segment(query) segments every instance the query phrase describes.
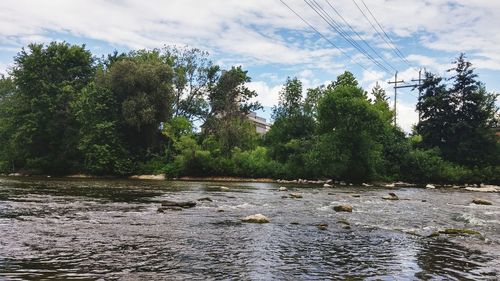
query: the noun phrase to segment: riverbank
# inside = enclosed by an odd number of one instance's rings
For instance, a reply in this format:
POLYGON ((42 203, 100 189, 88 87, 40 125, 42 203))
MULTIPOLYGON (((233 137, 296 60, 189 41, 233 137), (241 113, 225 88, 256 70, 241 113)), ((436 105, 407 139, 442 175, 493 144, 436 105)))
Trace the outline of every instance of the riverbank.
POLYGON ((394 182, 387 182, 375 181, 366 183, 356 184, 328 179, 329 180, 309 180, 303 179, 289 180, 266 178, 252 178, 221 176, 193 177, 187 176, 176 178, 167 178, 164 174, 150 175, 133 175, 128 177, 106 176, 99 176, 83 174, 77 174, 57 177, 49 175, 30 175, 18 173, 0 174, 0 177, 17 177, 56 178, 81 179, 120 179, 150 181, 165 181, 198 182, 221 182, 276 183, 286 185, 303 185, 326 188, 346 187, 358 185, 365 187, 388 188, 400 188, 411 187, 431 189, 439 188, 454 189, 464 189, 469 191, 484 192, 489 192, 500 193, 500 186, 487 184, 436 184, 430 183, 426 184, 418 183, 411 183, 398 181, 394 182))

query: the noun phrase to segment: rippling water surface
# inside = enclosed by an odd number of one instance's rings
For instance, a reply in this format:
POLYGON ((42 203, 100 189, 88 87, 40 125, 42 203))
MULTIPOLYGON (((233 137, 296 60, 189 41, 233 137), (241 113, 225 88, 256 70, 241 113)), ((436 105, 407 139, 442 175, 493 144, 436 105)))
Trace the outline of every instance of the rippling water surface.
POLYGON ((500 194, 438 189, 430 190, 413 188, 391 189, 358 187, 316 188, 288 185, 289 190, 303 194, 303 199, 284 198, 289 192, 277 192, 279 185, 264 183, 166 182, 47 179, 0 179, 0 280, 19 280, 67 279, 76 280, 219 280, 223 279, 248 280, 500 280, 500 194), (213 201, 199 201, 196 207, 179 211, 156 212, 164 200, 195 200, 209 196, 213 201), (443 235, 429 237, 433 232, 449 228, 465 228, 478 231, 482 235, 443 235), (271 219, 271 224, 242 224, 239 218, 260 212, 271 219), (342 203, 352 204, 353 213, 336 213, 332 207, 342 203), (493 201, 493 206, 472 205, 471 200, 478 197, 493 201), (402 200, 390 201, 380 199, 389 192, 395 192, 402 200), (326 230, 319 229, 317 224, 329 224, 326 230), (230 190, 220 190, 222 184, 230 190))

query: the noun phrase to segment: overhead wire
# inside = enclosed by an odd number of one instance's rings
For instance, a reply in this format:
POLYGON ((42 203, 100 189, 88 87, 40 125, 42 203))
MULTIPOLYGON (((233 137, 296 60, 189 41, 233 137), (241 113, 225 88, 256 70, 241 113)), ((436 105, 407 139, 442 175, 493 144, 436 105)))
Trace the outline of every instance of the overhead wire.
POLYGON ((381 60, 384 62, 396 73, 397 69, 385 59, 381 56, 379 52, 377 51, 362 37, 349 23, 341 14, 330 2, 329 0, 325 0, 325 1, 336 14, 344 23, 358 38, 360 40, 381 60))
POLYGON ((283 1, 285 0, 280 0, 281 3, 286 7, 300 19, 308 26, 313 30, 331 45, 337 49, 345 56, 363 69, 373 74, 373 72, 358 62, 341 48, 334 43, 327 37, 324 35, 317 29, 299 14, 287 4, 283 1))
POLYGON ((411 66, 410 63, 394 42, 385 31, 383 27, 382 26, 363 0, 361 0, 361 1, 366 9, 372 17, 378 26, 385 36, 391 43, 397 52, 398 54, 399 52, 400 58, 401 58, 410 66, 411 66))
POLYGON ((356 49, 373 63, 380 68, 386 72, 392 74, 388 69, 374 58, 348 34, 342 30, 342 27, 338 23, 338 22, 331 17, 316 0, 304 0, 305 3, 312 9, 331 27, 352 46, 356 49))
POLYGON ((361 13, 366 20, 371 26, 375 31, 380 38, 389 46, 402 61, 412 67, 406 59, 396 50, 395 46, 388 41, 387 38, 384 37, 376 27, 372 21, 371 21, 363 10, 358 4, 356 1, 357 0, 352 0, 352 1, 361 13))

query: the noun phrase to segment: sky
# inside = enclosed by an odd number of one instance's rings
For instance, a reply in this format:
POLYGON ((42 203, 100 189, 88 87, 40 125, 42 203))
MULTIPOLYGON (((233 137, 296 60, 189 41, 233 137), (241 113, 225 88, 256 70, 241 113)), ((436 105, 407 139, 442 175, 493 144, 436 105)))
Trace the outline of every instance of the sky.
MULTIPOLYGON (((461 0, 455 1, 431 0, 317 0, 310 2, 299 0, 251 0, 244 1, 226 0, 150 0, 146 1, 126 0, 1 0, 0 5, 0 73, 7 74, 13 66, 13 57, 28 43, 47 43, 53 41, 64 41, 74 44, 84 44, 96 57, 116 51, 126 51, 143 48, 149 49, 172 45, 196 47, 208 51, 213 61, 225 68, 240 64, 253 80, 247 86, 256 91, 265 111, 258 113, 269 119, 272 106, 277 104, 279 92, 287 77, 298 77, 306 88, 327 84, 346 70, 351 71, 357 78, 364 89, 369 92, 376 82, 385 88, 392 101, 394 91, 387 82, 394 79, 394 73, 398 70, 398 78, 407 81, 418 78, 419 68, 447 77, 453 61, 461 52, 465 53, 489 91, 500 93, 500 1, 484 0, 461 0), (365 55, 355 48, 356 44, 363 50, 370 55, 365 55), (341 33, 355 42, 353 47, 341 33)), ((397 108, 399 125, 408 133, 419 118, 414 109, 418 93, 408 88, 398 90, 397 108)))

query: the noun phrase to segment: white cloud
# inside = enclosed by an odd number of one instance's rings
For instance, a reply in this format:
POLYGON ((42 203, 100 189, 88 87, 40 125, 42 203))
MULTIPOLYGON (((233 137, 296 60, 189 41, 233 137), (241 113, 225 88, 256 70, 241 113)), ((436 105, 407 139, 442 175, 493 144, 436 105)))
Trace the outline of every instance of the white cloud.
MULTIPOLYGON (((66 33, 78 37, 102 40, 114 45, 134 48, 149 47, 159 47, 165 44, 188 44, 221 53, 233 55, 244 62, 257 63, 304 64, 328 70, 334 65, 353 64, 322 39, 318 39, 310 29, 278 1, 259 0, 247 1, 214 0, 208 1, 189 0, 149 1, 53 0, 49 1, 19 0, 5 0, 0 2, 0 47, 18 48, 28 42, 50 40, 50 32, 66 33)), ((494 13, 500 10, 500 1, 468 0, 402 1, 372 0, 366 3, 388 33, 399 36, 392 36, 398 45, 402 43, 400 39, 414 37, 414 47, 423 47, 455 53, 464 51, 474 55, 500 53, 500 18, 494 13)), ((397 58, 377 35, 350 0, 339 0, 332 3, 361 35, 375 46, 386 49, 382 54, 395 62, 397 58)), ((339 42, 339 37, 301 0, 286 0, 288 4, 335 42, 339 42)), ((500 57, 482 58, 478 66, 500 70, 500 57)), ((364 57, 351 52, 356 61, 367 63, 364 57)), ((327 5, 320 2, 331 13, 327 5)))
POLYGON ((413 104, 409 104, 400 102, 397 102, 397 123, 405 132, 410 133, 412 129, 412 126, 418 123, 418 112, 416 112, 415 107, 413 104))
POLYGON ((282 85, 269 86, 266 82, 262 81, 251 82, 247 83, 247 87, 251 90, 255 91, 259 95, 253 100, 259 101, 262 105, 267 107, 271 107, 278 104, 279 97, 279 93, 282 88, 282 85))

